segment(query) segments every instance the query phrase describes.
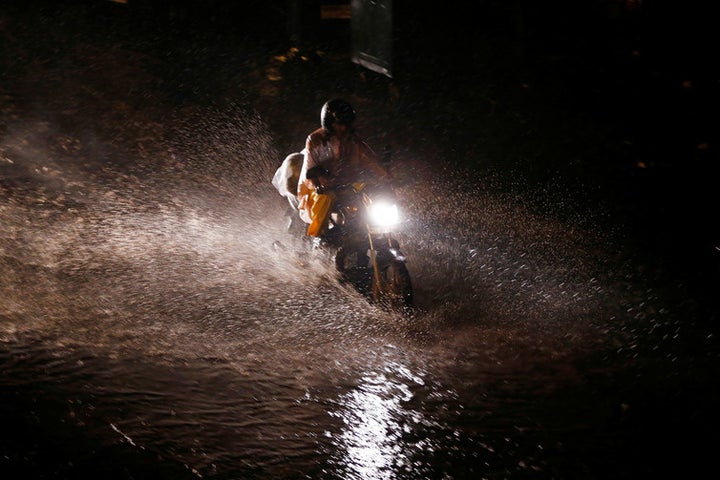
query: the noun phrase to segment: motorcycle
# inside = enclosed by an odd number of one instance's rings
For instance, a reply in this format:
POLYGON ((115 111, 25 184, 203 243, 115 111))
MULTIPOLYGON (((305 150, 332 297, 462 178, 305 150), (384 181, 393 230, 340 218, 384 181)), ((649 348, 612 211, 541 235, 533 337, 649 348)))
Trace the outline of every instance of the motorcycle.
POLYGON ((406 257, 402 252, 398 241, 393 234, 400 222, 400 216, 394 194, 385 189, 374 189, 366 185, 358 183, 350 185, 342 185, 333 188, 335 199, 331 207, 327 230, 318 243, 333 250, 335 267, 345 280, 351 281, 361 292, 368 293, 374 303, 390 310, 409 313, 413 305, 413 289, 410 275, 406 265, 406 257))

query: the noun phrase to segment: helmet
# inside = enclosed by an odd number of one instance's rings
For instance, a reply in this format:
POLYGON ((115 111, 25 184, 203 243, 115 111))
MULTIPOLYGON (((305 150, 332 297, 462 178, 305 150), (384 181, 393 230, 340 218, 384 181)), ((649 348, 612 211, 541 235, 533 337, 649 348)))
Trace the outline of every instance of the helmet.
POLYGON ((355 120, 356 115, 352 106, 344 100, 340 99, 333 99, 326 102, 321 109, 321 124, 322 128, 330 132, 333 132, 333 126, 335 123, 349 125, 355 120))

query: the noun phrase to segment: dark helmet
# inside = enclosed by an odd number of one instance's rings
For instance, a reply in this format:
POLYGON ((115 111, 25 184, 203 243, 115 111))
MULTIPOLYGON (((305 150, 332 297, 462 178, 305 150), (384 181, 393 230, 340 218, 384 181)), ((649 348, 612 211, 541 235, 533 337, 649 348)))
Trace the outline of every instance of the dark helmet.
POLYGON ((333 99, 326 102, 321 109, 321 124, 322 128, 330 132, 333 132, 333 125, 337 123, 347 125, 351 125, 357 116, 353 108, 347 101, 340 99, 333 99))

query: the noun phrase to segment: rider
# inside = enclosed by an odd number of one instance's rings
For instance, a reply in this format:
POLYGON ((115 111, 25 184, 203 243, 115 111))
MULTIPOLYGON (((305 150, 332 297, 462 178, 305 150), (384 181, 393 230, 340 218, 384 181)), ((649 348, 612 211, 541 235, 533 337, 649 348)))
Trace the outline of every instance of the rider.
POLYGON ((304 160, 298 184, 299 213, 304 222, 308 223, 307 234, 314 237, 322 237, 326 232, 331 204, 335 196, 334 187, 359 182, 378 184, 387 184, 390 177, 374 152, 354 131, 355 111, 347 101, 335 98, 326 102, 321 109, 321 127, 310 134, 307 138, 304 153, 304 160))

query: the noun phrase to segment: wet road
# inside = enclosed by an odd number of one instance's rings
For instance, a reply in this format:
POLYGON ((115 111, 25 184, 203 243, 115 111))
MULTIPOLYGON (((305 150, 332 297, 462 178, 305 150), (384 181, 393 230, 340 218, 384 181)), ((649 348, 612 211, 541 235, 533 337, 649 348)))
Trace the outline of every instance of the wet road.
POLYGON ((402 238, 416 288, 418 312, 414 319, 399 318, 374 309, 360 294, 339 283, 323 260, 279 253, 271 248, 272 239, 283 239, 283 201, 268 183, 275 165, 261 158, 245 164, 245 176, 214 177, 207 161, 155 169, 104 166, 102 171, 79 173, 73 164, 20 157, 25 142, 5 146, 1 252, 3 422, 3 468, 17 478, 78 478, 103 472, 111 478, 127 478, 152 470, 156 475, 219 478, 622 478, 652 472, 692 470, 702 465, 707 446, 701 438, 717 392, 713 387, 714 339, 704 334, 701 321, 620 255, 608 237, 580 226, 534 215, 517 199, 484 192, 450 193, 442 185, 400 189, 407 221, 402 238), (449 219, 432 200, 435 187, 461 215, 449 219))
POLYGON ((0 466, 5 478, 419 479, 506 478, 632 478, 662 475, 693 476, 712 464, 712 435, 718 423, 717 339, 704 306, 679 278, 638 262, 617 232, 581 215, 543 215, 524 196, 481 187, 457 170, 450 186, 421 173, 434 161, 420 143, 409 142, 393 163, 405 219, 401 239, 416 291, 417 314, 411 319, 377 310, 349 286, 340 284, 323 259, 273 250, 273 239, 297 246, 284 232, 284 203, 270 184, 285 138, 268 126, 276 120, 241 106, 161 105, 147 78, 134 69, 126 78, 119 65, 153 63, 121 49, 103 51, 82 43, 64 62, 18 61, 22 67, 3 89, 0 202, 0 466), (65 94, 40 88, 47 77, 65 94), (102 68, 111 56, 115 70, 102 68))

